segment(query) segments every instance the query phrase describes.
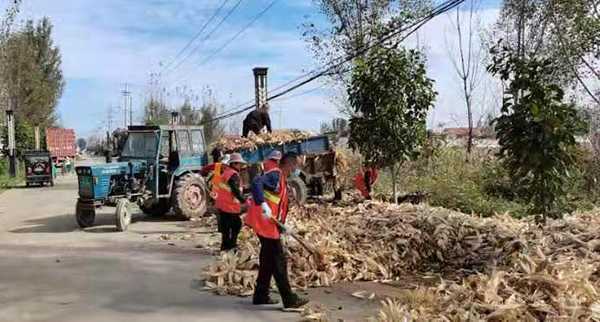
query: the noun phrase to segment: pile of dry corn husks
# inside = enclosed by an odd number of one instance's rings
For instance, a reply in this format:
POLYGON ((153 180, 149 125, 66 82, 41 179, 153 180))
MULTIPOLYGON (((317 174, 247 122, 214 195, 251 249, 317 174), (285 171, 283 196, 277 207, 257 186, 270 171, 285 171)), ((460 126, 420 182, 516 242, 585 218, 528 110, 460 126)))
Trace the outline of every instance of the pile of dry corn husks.
MULTIPOLYGON (((447 210, 420 206, 369 202, 347 207, 335 207, 327 205, 310 205, 293 211, 290 225, 323 253, 327 264, 324 270, 319 270, 312 256, 291 239, 288 245, 291 254, 288 264, 292 284, 298 288, 326 286, 339 281, 364 280, 392 281, 406 274, 437 272, 443 280, 438 287, 417 290, 431 295, 431 304, 399 303, 397 308, 387 308, 394 312, 401 312, 413 320, 516 320, 581 319, 600 318, 600 296, 598 292, 599 283, 600 217, 593 214, 583 214, 551 222, 542 229, 527 221, 517 220, 505 215, 492 218, 480 218, 447 210)), ((245 232, 242 241, 243 246, 237 256, 225 255, 203 272, 207 288, 222 294, 249 295, 252 291, 256 274, 258 245, 251 232, 245 232)))
POLYGON ((212 147, 225 151, 235 151, 241 149, 256 149, 259 145, 267 144, 278 145, 284 143, 302 140, 311 137, 313 133, 297 130, 276 130, 271 133, 262 133, 257 135, 251 132, 247 138, 234 136, 225 136, 213 143, 212 147))

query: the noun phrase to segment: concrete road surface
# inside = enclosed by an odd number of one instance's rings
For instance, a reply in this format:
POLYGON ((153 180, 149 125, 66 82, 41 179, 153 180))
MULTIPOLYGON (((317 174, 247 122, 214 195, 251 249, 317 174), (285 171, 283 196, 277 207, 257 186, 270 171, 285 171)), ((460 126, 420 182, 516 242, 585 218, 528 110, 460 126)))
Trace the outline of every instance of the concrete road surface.
POLYGON ((131 225, 130 230, 124 233, 114 232, 114 214, 105 212, 97 217, 98 226, 82 231, 74 221, 74 209, 77 191, 76 178, 72 176, 58 179, 54 188, 17 188, 0 193, 0 321, 14 322, 21 321, 213 321, 299 321, 299 314, 281 312, 277 306, 265 307, 252 306, 248 298, 217 296, 196 289, 194 283, 202 267, 215 259, 201 249, 196 249, 193 242, 175 241, 167 243, 158 237, 163 234, 183 231, 183 222, 165 220, 155 221, 141 219, 131 225))

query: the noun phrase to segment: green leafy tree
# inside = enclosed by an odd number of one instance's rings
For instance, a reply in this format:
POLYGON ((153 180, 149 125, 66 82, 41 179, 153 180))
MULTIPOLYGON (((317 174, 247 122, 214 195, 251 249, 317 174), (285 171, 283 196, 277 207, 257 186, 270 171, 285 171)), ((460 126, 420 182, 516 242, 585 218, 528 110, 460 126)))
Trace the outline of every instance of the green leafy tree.
POLYGON ((548 59, 543 59, 523 57, 508 48, 500 49, 496 47, 493 51, 493 62, 488 68, 490 72, 508 84, 503 100, 501 114, 496 120, 495 127, 500 146, 499 156, 510 174, 515 185, 525 191, 524 198, 531 203, 530 213, 535 214, 540 222, 544 222, 547 216, 558 216, 564 210, 566 189, 569 170, 574 164, 576 144, 575 135, 585 127, 573 103, 564 103, 564 92, 553 78, 554 64, 548 59))
POLYGON ((55 110, 64 88, 64 81, 61 66, 61 55, 58 47, 53 44, 52 33, 53 26, 47 17, 36 23, 32 20, 27 21, 22 29, 12 33, 3 44, 6 55, 7 63, 3 65, 1 76, 7 87, 8 93, 15 105, 15 116, 17 121, 25 120, 31 124, 41 126, 53 125, 56 120, 55 110))
POLYGON ((389 167, 392 171, 394 196, 396 192, 396 168, 404 161, 416 157, 426 138, 426 118, 428 110, 432 107, 437 94, 433 88, 433 82, 426 74, 425 57, 416 50, 380 48, 370 52, 364 61, 358 61, 353 73, 351 84, 348 90, 351 105, 355 110, 356 115, 349 120, 351 130, 349 143, 352 148, 360 151, 366 163, 382 167, 389 167))

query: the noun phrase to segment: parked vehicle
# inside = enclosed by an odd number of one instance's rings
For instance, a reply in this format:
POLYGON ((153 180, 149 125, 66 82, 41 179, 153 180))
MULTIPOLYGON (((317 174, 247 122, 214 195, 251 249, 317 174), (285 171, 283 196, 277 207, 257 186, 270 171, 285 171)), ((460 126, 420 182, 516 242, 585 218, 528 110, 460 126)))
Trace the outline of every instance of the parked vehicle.
POLYGON ((59 166, 62 166, 62 164, 66 158, 74 159, 77 153, 75 132, 73 129, 53 128, 46 128, 45 132, 46 134, 46 146, 51 155, 53 162, 59 166))
POLYGON ((22 155, 24 161, 26 174, 25 173, 26 182, 26 186, 30 186, 32 184, 38 184, 42 186, 47 183, 52 187, 54 184, 52 172, 52 160, 50 152, 41 150, 34 150, 32 151, 25 151, 22 155))
POLYGON ((207 191, 205 181, 198 173, 207 160, 206 150, 202 127, 194 126, 174 126, 130 126, 123 149, 117 162, 88 166, 80 166, 76 168, 79 185, 79 196, 76 206, 76 219, 81 228, 93 226, 96 209, 105 206, 116 206, 116 217, 117 229, 121 231, 126 230, 131 220, 130 203, 137 203, 144 212, 153 215, 163 215, 172 208, 177 215, 187 218, 202 216, 207 210, 207 191))

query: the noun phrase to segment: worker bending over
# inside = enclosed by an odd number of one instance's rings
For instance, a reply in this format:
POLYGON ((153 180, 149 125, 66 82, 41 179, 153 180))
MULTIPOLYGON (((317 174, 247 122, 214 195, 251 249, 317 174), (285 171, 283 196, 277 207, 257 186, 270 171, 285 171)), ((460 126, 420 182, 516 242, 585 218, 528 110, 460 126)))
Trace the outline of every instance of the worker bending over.
POLYGON ((267 103, 261 107, 249 113, 246 117, 243 122, 243 137, 247 137, 251 131, 256 134, 260 134, 263 128, 266 127, 268 133, 272 132, 270 116, 269 115, 269 107, 267 103))
POLYGON ((222 174, 215 173, 213 177, 213 191, 215 199, 215 206, 218 211, 218 228, 222 236, 221 251, 227 251, 237 249, 237 238, 242 226, 241 215, 245 210, 245 198, 242 193, 241 180, 239 174, 246 162, 239 153, 232 153, 229 158, 228 165, 222 169, 222 174), (214 179, 217 175, 217 180, 214 179))
POLYGON ((285 308, 297 308, 307 304, 308 300, 300 297, 292 291, 289 281, 287 269, 287 262, 280 237, 280 233, 285 233, 285 225, 278 226, 277 221, 284 225, 288 211, 288 204, 287 177, 297 171, 298 165, 297 154, 290 153, 283 156, 279 167, 269 170, 265 174, 254 179, 251 187, 253 200, 245 220, 246 224, 252 228, 258 236, 261 244, 259 259, 259 271, 253 301, 254 305, 275 304, 279 302, 270 298, 269 292, 271 277, 274 277, 285 308))
POLYGON ((378 177, 378 173, 376 168, 372 166, 367 166, 360 169, 354 179, 356 189, 358 190, 365 199, 370 200, 372 199, 371 193, 372 191, 372 187, 375 183, 378 177))

